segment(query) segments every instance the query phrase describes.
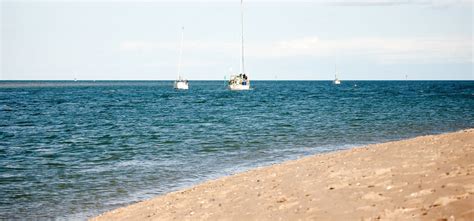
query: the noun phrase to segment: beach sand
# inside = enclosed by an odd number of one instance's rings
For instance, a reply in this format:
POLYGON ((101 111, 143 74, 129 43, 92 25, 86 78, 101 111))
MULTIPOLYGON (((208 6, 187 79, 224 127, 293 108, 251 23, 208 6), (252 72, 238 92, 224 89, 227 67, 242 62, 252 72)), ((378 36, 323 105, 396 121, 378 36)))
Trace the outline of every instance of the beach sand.
POLYGON ((411 139, 359 147, 347 150, 311 156, 267 167, 256 169, 211 181, 180 191, 174 192, 102 214, 91 220, 379 220, 474 220, 474 128, 453 133, 419 137, 411 139))

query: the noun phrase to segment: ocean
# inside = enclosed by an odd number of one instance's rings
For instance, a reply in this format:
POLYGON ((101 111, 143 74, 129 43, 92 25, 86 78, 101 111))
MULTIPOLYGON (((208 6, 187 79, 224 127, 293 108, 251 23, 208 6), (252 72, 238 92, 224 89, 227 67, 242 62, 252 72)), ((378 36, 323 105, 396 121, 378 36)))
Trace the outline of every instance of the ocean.
POLYGON ((337 86, 328 81, 253 81, 251 91, 228 91, 222 81, 191 81, 189 91, 174 91, 170 81, 0 81, 0 219, 86 219, 106 211, 215 178, 308 155, 345 149, 360 145, 397 140, 428 134, 436 134, 474 127, 474 81, 344 81, 337 86))

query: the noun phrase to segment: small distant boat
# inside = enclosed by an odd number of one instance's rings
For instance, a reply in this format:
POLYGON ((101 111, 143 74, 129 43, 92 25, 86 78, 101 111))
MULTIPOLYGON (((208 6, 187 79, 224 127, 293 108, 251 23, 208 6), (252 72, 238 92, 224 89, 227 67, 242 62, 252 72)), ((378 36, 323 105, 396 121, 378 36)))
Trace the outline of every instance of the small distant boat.
POLYGON ((335 80, 332 82, 337 85, 341 84, 341 82, 337 77, 335 74, 335 80))
POLYGON ((180 77, 176 80, 175 80, 174 84, 174 88, 180 90, 185 90, 189 89, 189 83, 187 79, 184 79, 180 77))
POLYGON ((338 79, 337 74, 337 70, 335 65, 335 78, 333 82, 336 86, 337 85, 341 84, 341 81, 338 79))
POLYGON ((182 27, 182 34, 179 58, 178 67, 178 74, 177 78, 174 83, 174 88, 180 90, 185 90, 189 89, 189 84, 188 80, 182 77, 180 71, 181 73, 182 53, 183 48, 184 32, 184 27, 182 27))
POLYGON ((244 45, 243 24, 243 0, 241 0, 241 54, 240 69, 240 73, 231 75, 229 80, 228 82, 228 86, 230 90, 249 90, 250 88, 250 82, 249 78, 247 74, 245 74, 244 63, 244 45))

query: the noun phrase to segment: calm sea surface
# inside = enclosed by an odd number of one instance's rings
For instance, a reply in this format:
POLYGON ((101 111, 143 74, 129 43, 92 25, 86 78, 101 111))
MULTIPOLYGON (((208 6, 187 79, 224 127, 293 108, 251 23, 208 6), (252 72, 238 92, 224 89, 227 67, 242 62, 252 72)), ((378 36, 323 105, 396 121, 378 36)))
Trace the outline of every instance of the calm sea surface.
POLYGON ((0 219, 49 219, 84 219, 102 212, 217 177, 306 155, 348 148, 358 145, 407 138, 420 135, 441 133, 474 127, 474 81, 344 81, 338 87, 328 81, 253 81, 253 91, 234 92, 226 90, 223 81, 190 81, 190 91, 174 91, 171 82, 104 81, 92 82, 20 82, 0 81, 0 219))

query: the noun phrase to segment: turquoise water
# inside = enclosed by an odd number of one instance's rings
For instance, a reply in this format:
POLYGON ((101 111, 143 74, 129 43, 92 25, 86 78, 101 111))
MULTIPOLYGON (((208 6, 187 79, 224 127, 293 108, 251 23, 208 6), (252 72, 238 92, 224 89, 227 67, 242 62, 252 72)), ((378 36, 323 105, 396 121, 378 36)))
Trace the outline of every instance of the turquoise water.
POLYGON ((226 90, 222 81, 190 81, 190 91, 174 91, 171 82, 108 81, 88 82, 22 82, 2 81, 0 88, 0 219, 46 219, 50 218, 69 219, 84 219, 108 210, 217 177, 306 155, 348 148, 358 145, 407 138, 420 135, 441 133, 474 127, 474 81, 345 81, 337 87, 328 81, 252 81, 253 90, 236 92, 226 90))

